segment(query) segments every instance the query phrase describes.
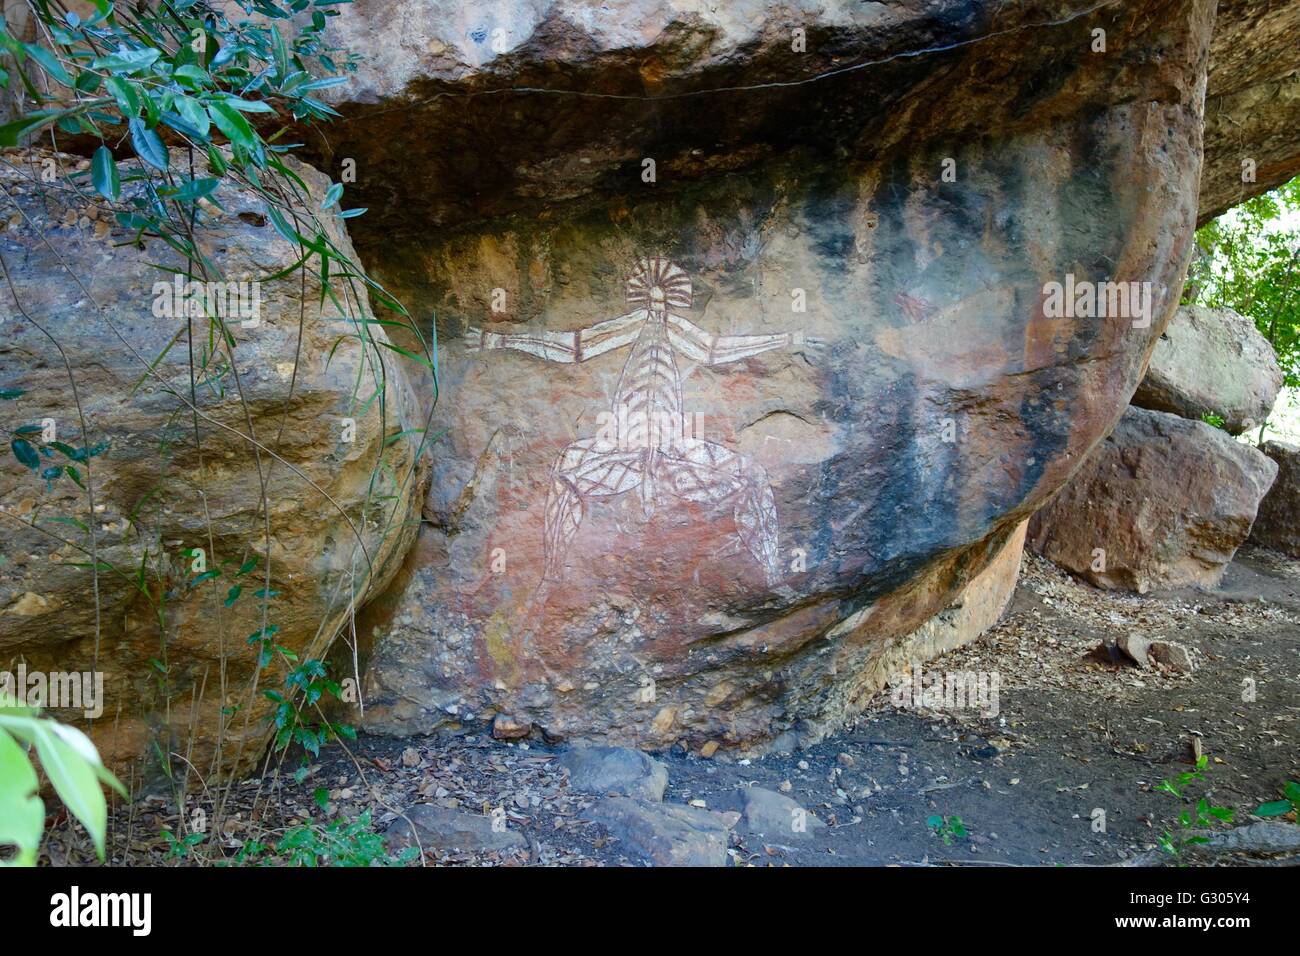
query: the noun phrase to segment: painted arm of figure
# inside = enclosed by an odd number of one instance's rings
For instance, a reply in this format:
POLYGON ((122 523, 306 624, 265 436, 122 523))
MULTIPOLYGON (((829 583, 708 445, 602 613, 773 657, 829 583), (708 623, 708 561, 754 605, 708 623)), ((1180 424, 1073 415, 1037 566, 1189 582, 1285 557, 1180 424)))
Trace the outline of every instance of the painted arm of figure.
POLYGON ((578 363, 630 343, 635 340, 646 317, 644 309, 575 330, 514 333, 498 333, 471 326, 465 332, 464 341, 468 351, 507 349, 522 351, 549 361, 564 363, 578 363))
POLYGON ((778 333, 750 335, 714 335, 695 325, 683 317, 670 313, 668 317, 668 334, 673 346, 690 358, 707 365, 718 365, 737 361, 772 350, 790 347, 820 347, 821 340, 806 336, 802 330, 778 333))

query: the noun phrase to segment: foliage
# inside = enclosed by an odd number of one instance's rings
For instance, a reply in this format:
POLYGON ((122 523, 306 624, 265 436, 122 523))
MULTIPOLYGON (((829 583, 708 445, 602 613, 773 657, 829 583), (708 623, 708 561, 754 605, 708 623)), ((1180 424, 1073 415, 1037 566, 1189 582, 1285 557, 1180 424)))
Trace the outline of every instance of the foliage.
POLYGON ((107 785, 126 796, 123 786, 102 765, 94 744, 80 730, 39 715, 39 709, 19 706, 6 692, 0 692, 0 847, 16 846, 16 857, 5 865, 34 866, 44 828, 45 813, 31 752, 33 748, 51 785, 70 813, 82 823, 90 835, 100 859, 104 859, 107 817, 107 807, 101 785, 107 785))
POLYGON ((1293 781, 1287 781, 1283 788, 1284 799, 1268 802, 1260 806, 1255 812, 1257 816, 1268 818, 1282 816, 1289 813, 1294 815, 1296 822, 1300 824, 1300 783, 1293 781))
POLYGON ((273 845, 252 839, 242 847, 236 858, 237 863, 258 865, 325 866, 344 867, 403 866, 419 855, 415 847, 404 848, 395 856, 388 853, 381 835, 374 830, 370 811, 366 810, 353 820, 336 819, 325 825, 312 822, 301 824, 290 829, 273 845))
POLYGON ((1253 198, 1197 230, 1196 239, 1201 252, 1189 274, 1185 301, 1210 307, 1229 307, 1250 318, 1275 349, 1290 387, 1300 386, 1300 239, 1293 229, 1279 228, 1300 214, 1300 177, 1270 192, 1253 198))
MULTIPOLYGON (((1235 813, 1226 807, 1211 805, 1206 797, 1201 797, 1197 801, 1193 810, 1182 809, 1177 819, 1177 831, 1165 830, 1158 839, 1159 848, 1171 855, 1177 856, 1188 847, 1208 842, 1208 838, 1197 831, 1213 826, 1216 822, 1231 823, 1235 813)), ((1157 792, 1166 792, 1180 799, 1186 799, 1184 792, 1190 782, 1204 780, 1203 772, 1208 766, 1208 755, 1202 754, 1197 758, 1194 770, 1180 773, 1175 784, 1166 778, 1153 789, 1157 792)))
MULTIPOLYGON (((275 747, 282 750, 293 744, 299 745, 303 751, 299 768, 295 772, 295 780, 300 783, 306 776, 310 758, 319 756, 321 747, 332 740, 340 738, 356 739, 356 731, 351 725, 334 723, 322 717, 318 722, 303 718, 302 712, 306 707, 319 712, 318 703, 326 693, 337 699, 343 699, 340 685, 327 677, 327 665, 320 660, 308 659, 292 669, 285 680, 286 693, 266 689, 263 694, 277 706, 269 718, 275 729, 275 747)), ((293 662, 297 663, 297 655, 280 647, 280 652, 293 662)))
MULTIPOLYGON (((227 4, 196 0, 94 0, 89 13, 70 11, 61 0, 29 0, 38 42, 26 42, 0 23, 0 86, 21 85, 33 108, 0 128, 0 145, 15 145, 40 135, 57 151, 64 136, 92 160, 84 172, 66 174, 72 188, 112 204, 117 225, 129 229, 140 248, 164 244, 181 262, 157 265, 165 274, 208 282, 227 279, 197 237, 221 216, 230 189, 258 198, 273 229, 298 250, 293 266, 253 280, 274 282, 301 272, 319 284, 319 306, 331 305, 360 345, 375 388, 364 395, 359 371, 351 400, 353 416, 377 408, 384 434, 389 434, 385 348, 433 369, 432 352, 405 312, 331 237, 344 231, 323 220, 347 220, 366 211, 342 208, 344 184, 330 182, 318 202, 286 157, 291 131, 339 115, 318 97, 321 91, 347 82, 358 58, 329 44, 326 28, 340 0, 236 0, 227 4), (404 327, 426 352, 420 356, 371 334, 376 325, 404 327), (365 315, 362 296, 403 318, 378 320, 365 315)), ((326 741, 351 734, 350 728, 306 720, 324 693, 338 694, 319 660, 303 661, 275 639, 270 564, 248 542, 242 555, 191 574, 165 553, 146 550, 139 567, 118 567, 99 556, 95 521, 57 515, 84 537, 65 542, 85 555, 92 575, 109 574, 125 580, 157 616, 161 651, 153 663, 162 694, 169 694, 167 604, 205 587, 226 587, 223 608, 230 608, 246 590, 242 577, 258 570, 263 586, 247 590, 259 601, 260 625, 248 638, 255 668, 245 703, 226 707, 229 718, 255 698, 262 673, 276 661, 288 672, 283 693, 268 692, 276 707, 270 718, 280 751, 294 743, 314 755, 326 741)), ((192 415, 194 441, 200 444, 200 389, 225 398, 228 381, 243 402, 235 356, 241 327, 204 301, 186 302, 179 331, 142 374, 177 400, 177 416, 192 415), (156 369, 175 345, 189 349, 189 391, 156 369)), ((82 447, 37 441, 39 426, 22 424, 5 432, 12 456, 51 490, 56 481, 71 480, 88 498, 87 514, 95 513, 90 460, 110 450, 83 437, 82 447)), ((343 516, 359 540, 362 524, 393 534, 397 492, 397 477, 379 452, 361 514, 343 516)), ((423 440, 424 429, 399 427, 383 448, 403 439, 423 440)), ((263 453, 282 458, 247 434, 261 475, 263 453)), ((263 499, 265 550, 271 550, 270 503, 263 499)), ((150 490, 130 514, 133 527, 154 491, 150 490)), ((350 587, 364 590, 370 569, 366 566, 350 587)), ((163 769, 171 775, 166 747, 159 747, 163 769)), ((0 399, 17 399, 22 392, 8 388, 0 399)))
POLYGON ((161 835, 168 847, 166 859, 185 859, 190 857, 193 850, 206 839, 206 835, 198 832, 193 832, 180 837, 176 836, 171 830, 163 829, 161 835))
POLYGON ((949 846, 957 839, 965 838, 968 832, 960 817, 953 816, 932 815, 926 819, 927 824, 935 833, 941 837, 945 846, 949 846))

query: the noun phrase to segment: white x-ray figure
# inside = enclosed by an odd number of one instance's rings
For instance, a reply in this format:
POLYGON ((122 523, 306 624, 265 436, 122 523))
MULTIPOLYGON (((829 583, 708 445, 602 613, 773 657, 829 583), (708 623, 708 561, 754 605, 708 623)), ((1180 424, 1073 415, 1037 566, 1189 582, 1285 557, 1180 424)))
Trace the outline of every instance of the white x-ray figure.
POLYGON ((559 580, 566 553, 581 524, 587 501, 637 491, 647 519, 654 513, 660 491, 680 500, 705 504, 733 500, 738 539, 763 568, 769 585, 779 580, 777 511, 765 470, 744 456, 693 434, 683 408, 679 354, 704 365, 721 365, 780 348, 820 346, 801 331, 753 335, 713 335, 678 313, 692 308, 692 285, 688 273, 664 257, 643 258, 627 282, 627 297, 633 311, 582 329, 501 335, 471 326, 464 337, 469 351, 509 348, 559 363, 579 363, 629 344, 633 346, 621 373, 610 418, 616 427, 567 445, 553 466, 544 519, 544 580, 559 580))

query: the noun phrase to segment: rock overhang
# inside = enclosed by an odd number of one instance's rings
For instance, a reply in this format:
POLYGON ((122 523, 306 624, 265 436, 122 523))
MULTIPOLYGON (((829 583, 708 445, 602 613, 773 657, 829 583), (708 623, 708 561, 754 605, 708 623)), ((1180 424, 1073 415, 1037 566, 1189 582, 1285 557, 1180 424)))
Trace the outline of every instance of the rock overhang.
MULTIPOLYGON (((1109 5, 1036 4, 1017 12, 1052 21, 1031 50, 1015 29, 919 58, 881 56, 885 81, 863 69, 792 87, 728 93, 765 96, 766 111, 693 105, 665 120, 661 101, 601 99, 610 163, 586 181, 560 161, 529 196, 515 150, 555 158, 591 118, 585 113, 511 114, 504 99, 541 93, 491 94, 497 108, 410 161, 453 171, 387 220, 370 265, 442 339, 433 480, 419 552, 393 614, 380 621, 367 683, 369 726, 403 732, 499 711, 558 736, 590 735, 653 746, 711 735, 736 744, 846 717, 880 684, 876 661, 947 603, 997 555, 1017 524, 1059 488, 1120 414, 1179 295, 1194 228, 1210 6, 1194 2, 1145 5, 1120 19, 1109 5), (707 433, 670 447, 625 448, 601 437, 601 415, 616 418, 629 374, 675 410, 703 410, 707 433), (662 256, 692 282, 691 303, 667 318, 629 317, 625 284, 662 256), (1155 306, 1143 316, 1099 314, 1098 307, 1044 308, 1049 285, 1078 289, 1112 281, 1144 285, 1155 306), (443 148, 477 130, 493 148, 483 161, 493 169, 476 193, 443 148), (728 161, 684 161, 708 127, 728 161), (626 333, 613 354, 584 353, 582 343, 626 333), (653 180, 641 176, 651 133, 661 133, 653 180), (419 241, 404 242, 403 216, 425 214, 419 241), (785 121, 801 135, 785 140, 753 132, 785 121), (1106 52, 1092 50, 1093 28, 1106 30, 1106 52), (839 102, 838 124, 817 122, 839 102), (651 340, 657 321, 678 329, 651 340), (745 142, 771 148, 743 156, 745 142)), ((482 98, 446 96, 404 131, 407 137, 482 98)))
POLYGON ((1176 3, 1127 4, 1039 1, 1012 7, 982 3, 798 5, 755 3, 713 11, 695 4, 606 4, 559 2, 506 8, 513 19, 501 52, 475 60, 448 53, 469 43, 470 28, 436 4, 353 3, 336 22, 337 43, 386 44, 393 53, 364 61, 354 82, 331 91, 345 119, 321 136, 306 135, 308 157, 331 173, 346 157, 360 172, 351 194, 371 212, 353 223, 354 239, 362 249, 512 213, 529 215, 638 188, 644 158, 656 159, 661 192, 739 169, 753 169, 796 149, 814 153, 829 163, 868 162, 937 142, 978 140, 993 130, 1023 129, 1140 97, 1170 100, 1198 94, 1178 65, 1188 59, 1177 37, 1161 32, 1176 3), (1105 52, 1094 51, 1096 31, 1104 31, 1105 52))

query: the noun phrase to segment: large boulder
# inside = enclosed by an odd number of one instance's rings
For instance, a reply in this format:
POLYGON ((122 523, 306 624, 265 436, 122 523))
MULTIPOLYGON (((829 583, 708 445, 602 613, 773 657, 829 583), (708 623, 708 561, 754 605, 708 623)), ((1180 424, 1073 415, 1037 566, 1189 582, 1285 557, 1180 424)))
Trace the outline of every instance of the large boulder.
MULTIPOLYGON (((1121 413, 1177 300, 1191 245, 1210 4, 1195 1, 1088 10, 1083 3, 1039 2, 1000 7, 829 4, 810 11, 767 3, 683 12, 670 5, 537 4, 504 23, 497 12, 466 12, 444 24, 415 2, 397 20, 365 19, 368 31, 400 33, 406 45, 358 82, 376 102, 352 113, 336 155, 402 159, 409 173, 359 182, 386 210, 359 238, 376 273, 440 333, 440 386, 433 479, 420 538, 396 587, 361 622, 369 647, 364 721, 373 729, 403 734, 502 715, 547 734, 656 748, 676 742, 748 747, 794 732, 807 741, 856 711, 885 683, 907 642, 941 649, 945 635, 915 636, 1005 549, 1021 522, 1061 486, 1121 413), (506 86, 579 90, 580 95, 474 91, 506 86), (503 55, 489 42, 498 26, 509 34, 503 55), (1105 30, 1105 52, 1092 52, 1093 30, 1105 30)), ((371 1, 340 17, 342 29, 383 5, 371 1)))
POLYGON ((1261 501, 1277 474, 1277 465, 1264 454, 1208 425, 1160 412, 1131 407, 1066 487, 1030 521, 1028 542, 1040 554, 1100 587, 1142 592, 1186 586, 1214 587, 1219 583, 1229 561, 1249 534, 1261 501))
POLYGON ((1221 416, 1224 429, 1235 435, 1263 422, 1271 411, 1285 378, 1272 347, 1256 328, 1251 320, 1228 308, 1212 309, 1194 305, 1180 307, 1154 348, 1147 372, 1132 399, 1134 405, 1199 420, 1210 414, 1221 416))
POLYGON ((1277 478, 1261 503, 1250 538, 1252 542, 1300 559, 1300 447, 1283 442, 1269 441, 1261 449, 1277 466, 1277 478))
MULTIPOLYGON (((323 169, 352 158, 360 172, 357 191, 378 215, 358 232, 359 246, 384 245, 397 229, 420 236, 430 221, 441 226, 543 205, 545 199, 604 194, 648 155, 643 143, 686 146, 673 161, 674 176, 694 178, 756 163, 799 144, 834 149, 849 137, 856 153, 891 150, 902 137, 962 129, 976 137, 1018 121, 1021 98, 1075 92, 1056 81, 1081 63, 1058 65, 1053 56, 1075 57, 1098 73, 1097 93, 1119 101, 1129 97, 1128 77, 1106 70, 1131 63, 1145 24, 1176 16, 1177 5, 1157 0, 1100 5, 1084 0, 1034 0, 1013 4, 857 2, 777 3, 766 0, 707 5, 645 0, 525 0, 472 7, 442 0, 353 0, 331 22, 332 40, 367 54, 353 82, 324 92, 349 121, 326 138, 306 137, 323 169), (1096 29, 1106 30, 1106 54, 1095 53, 1096 29), (402 176, 383 175, 396 164, 412 172, 402 176), (928 99, 915 97, 930 75, 928 99), (797 29, 802 31, 803 51, 794 50, 797 29), (492 149, 471 148, 486 139, 492 149)), ((1291 0, 1219 0, 1215 9, 1206 85, 1204 167, 1199 186, 1199 224, 1300 174, 1300 7, 1291 0)))
MULTIPOLYGON (((0 655, 28 672, 103 672, 102 714, 89 727, 110 765, 153 753, 153 739, 180 773, 188 762, 201 772, 259 756, 272 704, 261 691, 284 690, 286 659, 276 652, 270 668, 254 679, 258 649, 246 640, 263 626, 260 593, 270 587, 266 623, 275 643, 304 659, 320 657, 359 603, 390 580, 414 534, 426 467, 416 465, 416 442, 388 438, 419 423, 416 398, 380 327, 369 324, 366 348, 311 273, 246 285, 225 316, 234 344, 226 349, 206 317, 187 320, 171 274, 157 268, 181 265, 163 242, 118 226, 108 205, 85 189, 87 161, 63 154, 13 151, 0 164, 0 186, 12 203, 0 242, 6 280, 0 289, 0 416, 10 433, 27 428, 20 451, 40 457, 35 471, 5 449, 0 466, 0 527, 6 539, 0 569, 0 655), (49 159, 60 174, 53 188, 40 179, 49 159), (54 442, 75 454, 90 446, 89 460, 73 461, 54 442), (78 480, 53 470, 62 464, 77 468, 78 480)), ((228 281, 253 281, 291 266, 299 254, 269 223, 262 202, 249 191, 223 185, 197 219, 196 240, 228 281)), ((370 318, 364 289, 336 278, 333 291, 361 317, 370 318)), ((294 164, 306 185, 308 209, 317 207, 328 184, 319 172, 294 164)), ((347 255, 352 251, 340 220, 325 216, 327 235, 347 255)), ((123 164, 124 187, 136 190, 130 164, 123 164)))

